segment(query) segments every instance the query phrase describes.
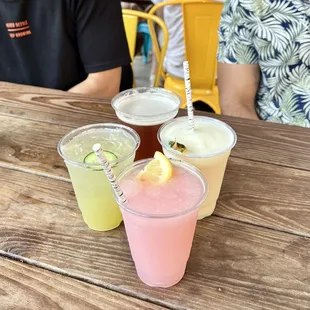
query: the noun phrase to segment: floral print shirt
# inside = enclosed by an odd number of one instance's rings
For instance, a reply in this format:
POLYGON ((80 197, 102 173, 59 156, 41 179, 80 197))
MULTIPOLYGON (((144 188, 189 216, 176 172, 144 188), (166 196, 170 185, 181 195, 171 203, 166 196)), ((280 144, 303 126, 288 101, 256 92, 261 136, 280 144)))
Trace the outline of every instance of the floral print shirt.
POLYGON ((261 71, 261 79, 256 101, 256 110, 261 119, 268 121, 310 127, 310 2, 299 0, 226 0, 222 14, 219 32, 219 38, 218 61, 222 63, 239 64, 258 64, 261 71))

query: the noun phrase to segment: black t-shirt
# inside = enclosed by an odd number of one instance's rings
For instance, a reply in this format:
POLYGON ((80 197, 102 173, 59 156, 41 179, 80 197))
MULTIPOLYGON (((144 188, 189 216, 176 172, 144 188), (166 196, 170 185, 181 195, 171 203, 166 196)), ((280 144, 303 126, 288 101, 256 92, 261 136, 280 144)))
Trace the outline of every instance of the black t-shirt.
POLYGON ((66 90, 86 79, 88 74, 107 70, 122 66, 125 68, 124 72, 130 68, 130 59, 122 17, 120 1, 116 0, 0 0, 0 81, 4 81, 45 87, 66 90))

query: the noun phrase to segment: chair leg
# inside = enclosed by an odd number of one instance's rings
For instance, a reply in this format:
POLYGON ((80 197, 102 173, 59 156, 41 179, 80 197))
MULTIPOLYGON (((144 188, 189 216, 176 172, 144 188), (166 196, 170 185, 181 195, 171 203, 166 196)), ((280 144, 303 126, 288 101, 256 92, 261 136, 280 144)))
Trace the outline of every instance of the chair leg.
POLYGON ((143 47, 143 60, 144 64, 147 64, 148 62, 148 56, 150 51, 152 47, 152 45, 151 38, 149 34, 143 33, 144 40, 143 47))

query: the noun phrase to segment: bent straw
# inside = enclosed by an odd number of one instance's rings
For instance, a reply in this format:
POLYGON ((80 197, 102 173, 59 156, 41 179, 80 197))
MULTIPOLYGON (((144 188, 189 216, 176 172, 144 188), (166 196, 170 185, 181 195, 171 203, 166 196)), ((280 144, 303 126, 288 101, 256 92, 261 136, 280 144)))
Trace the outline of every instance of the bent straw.
POLYGON ((188 116, 189 130, 194 130, 195 125, 194 124, 194 110, 192 100, 192 94, 190 78, 189 65, 188 61, 184 61, 183 63, 184 77, 186 93, 186 97, 187 105, 188 116))
POLYGON ((100 164, 103 168, 106 175, 116 195, 119 199, 122 204, 126 204, 127 200, 117 181, 115 176, 112 170, 112 168, 110 164, 106 158, 100 144, 98 143, 94 145, 93 146, 93 150, 96 155, 98 160, 100 164))

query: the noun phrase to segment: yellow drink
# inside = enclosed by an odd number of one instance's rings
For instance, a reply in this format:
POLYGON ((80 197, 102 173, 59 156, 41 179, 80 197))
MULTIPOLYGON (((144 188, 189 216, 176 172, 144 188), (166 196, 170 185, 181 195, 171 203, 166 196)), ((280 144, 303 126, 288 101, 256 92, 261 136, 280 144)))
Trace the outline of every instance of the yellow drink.
POLYGON ((59 153, 64 159, 69 172, 72 183, 78 204, 85 222, 91 229, 99 231, 106 231, 118 227, 122 221, 121 213, 118 206, 113 197, 110 184, 101 166, 96 163, 86 161, 92 154, 92 148, 94 144, 100 143, 103 150, 108 151, 112 158, 108 158, 116 175, 123 169, 134 161, 135 152, 139 145, 140 141, 138 134, 130 128, 122 125, 114 124, 96 124, 79 128, 71 132, 67 135, 59 142, 58 149, 59 153))
POLYGON ((236 134, 232 128, 223 122, 209 117, 195 116, 195 130, 191 132, 188 128, 188 121, 187 117, 180 117, 166 123, 159 129, 158 136, 159 140, 162 145, 164 153, 167 157, 181 160, 189 163, 197 167, 203 174, 206 178, 208 183, 208 196, 200 208, 198 220, 211 215, 214 211, 220 192, 227 162, 231 151, 235 144, 237 139, 236 134), (174 141, 186 147, 184 152, 180 152, 176 145, 170 146, 174 141))

